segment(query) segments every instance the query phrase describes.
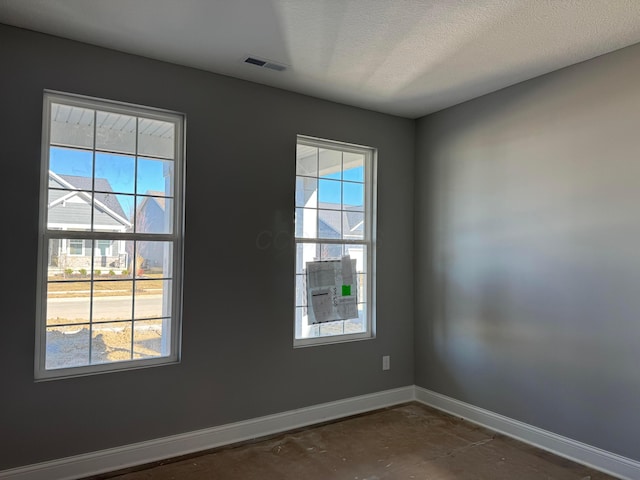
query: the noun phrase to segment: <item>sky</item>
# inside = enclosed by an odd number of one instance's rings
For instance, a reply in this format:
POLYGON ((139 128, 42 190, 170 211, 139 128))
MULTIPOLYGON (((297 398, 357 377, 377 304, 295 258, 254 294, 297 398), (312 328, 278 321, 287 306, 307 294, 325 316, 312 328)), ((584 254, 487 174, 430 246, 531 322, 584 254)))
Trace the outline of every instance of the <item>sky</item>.
MULTIPOLYGON (((317 198, 319 203, 326 203, 341 204, 345 206, 357 206, 362 207, 364 204, 364 166, 344 169, 336 171, 332 173, 320 174, 317 183, 318 194, 317 198)), ((297 185, 298 189, 304 188, 301 182, 302 176, 297 185)), ((305 195, 300 191, 301 196, 298 200, 297 205, 300 206, 300 201, 305 195)), ((308 182, 314 177, 306 177, 308 182)), ((307 183, 306 188, 309 188, 309 184, 307 183)))
MULTIPOLYGON (((125 213, 129 216, 133 211, 133 195, 136 191, 135 178, 135 165, 136 157, 129 155, 119 155, 96 152, 95 166, 96 172, 95 177, 107 179, 115 193, 122 194, 117 196, 125 213)), ((50 147, 50 169, 56 174, 92 177, 93 153, 88 151, 55 147, 50 147)), ((137 187, 137 193, 144 194, 150 191, 165 191, 165 180, 163 174, 163 166, 174 162, 155 159, 138 158, 137 187)))
POLYGON ((318 201, 321 203, 332 203, 341 204, 341 187, 342 189, 342 203, 346 206, 350 205, 355 206, 363 206, 364 190, 364 185, 360 183, 354 183, 340 182, 321 178, 318 182, 318 201))
MULTIPOLYGON (((135 167, 136 157, 131 155, 121 155, 96 152, 95 165, 95 177, 106 179, 119 200, 125 214, 129 216, 133 213, 134 193, 144 194, 150 191, 165 191, 165 180, 163 174, 164 164, 170 164, 174 162, 156 159, 138 158, 137 191, 135 181, 135 167)), ((349 205, 363 205, 364 192, 362 183, 354 183, 363 181, 363 167, 358 167, 342 171, 342 180, 340 171, 330 174, 322 175, 318 181, 318 201, 322 203, 329 203, 349 205)), ((91 177, 93 165, 93 152, 89 151, 58 147, 50 147, 50 169, 56 174, 91 177)))

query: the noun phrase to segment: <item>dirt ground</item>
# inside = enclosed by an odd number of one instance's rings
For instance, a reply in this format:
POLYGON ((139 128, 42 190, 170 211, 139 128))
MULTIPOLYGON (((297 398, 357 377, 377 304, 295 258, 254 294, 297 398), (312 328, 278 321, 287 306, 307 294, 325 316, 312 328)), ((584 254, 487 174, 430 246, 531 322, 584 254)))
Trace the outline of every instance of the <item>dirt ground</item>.
MULTIPOLYGON (((54 276, 49 278, 47 286, 47 292, 48 296, 53 298, 86 297, 91 295, 91 278, 79 276, 68 278, 54 276)), ((94 282, 93 296, 104 296, 121 295, 125 292, 132 292, 133 288, 133 281, 128 277, 121 278, 104 276, 94 282)), ((136 278, 136 282, 135 291, 137 295, 142 294, 153 294, 163 290, 163 281, 161 275, 144 275, 146 276, 136 278)))
POLYGON ((73 326, 50 328, 47 333, 47 345, 46 368, 57 368, 111 362, 160 356, 161 352, 161 343, 162 325, 161 320, 137 321, 133 333, 130 322, 98 324, 92 325, 91 342, 89 338, 89 329, 85 326, 73 326))
MULTIPOLYGON (((162 320, 135 320, 133 330, 131 321, 95 323, 102 318, 96 316, 92 325, 88 320, 88 302, 86 315, 78 318, 72 316, 53 317, 47 319, 47 337, 46 368, 51 369, 101 363, 105 363, 161 356, 162 320)), ((63 299, 80 301, 89 297, 110 297, 125 296, 132 297, 134 284, 130 278, 122 278, 106 277, 100 281, 94 282, 91 290, 90 277, 80 277, 76 275, 72 278, 50 277, 47 289, 47 295, 51 302, 63 299)), ((158 274, 136 278, 135 287, 135 296, 157 296, 163 292, 163 281, 158 274)), ((129 318, 118 311, 107 311, 113 320, 129 318)))

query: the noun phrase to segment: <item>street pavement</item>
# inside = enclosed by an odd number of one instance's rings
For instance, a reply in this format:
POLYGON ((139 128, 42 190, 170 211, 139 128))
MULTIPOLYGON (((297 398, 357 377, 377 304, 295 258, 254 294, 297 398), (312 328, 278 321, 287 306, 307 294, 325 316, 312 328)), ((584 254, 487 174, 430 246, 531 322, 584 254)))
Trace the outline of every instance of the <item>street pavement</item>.
MULTIPOLYGON (((47 319, 65 319, 72 322, 89 321, 90 303, 90 297, 77 297, 73 298, 55 298, 47 300, 47 319)), ((119 320, 132 318, 132 298, 128 296, 109 296, 105 297, 95 297, 93 305, 93 320, 119 320)), ((156 318, 162 316, 162 295, 138 295, 135 300, 135 318, 156 318)))

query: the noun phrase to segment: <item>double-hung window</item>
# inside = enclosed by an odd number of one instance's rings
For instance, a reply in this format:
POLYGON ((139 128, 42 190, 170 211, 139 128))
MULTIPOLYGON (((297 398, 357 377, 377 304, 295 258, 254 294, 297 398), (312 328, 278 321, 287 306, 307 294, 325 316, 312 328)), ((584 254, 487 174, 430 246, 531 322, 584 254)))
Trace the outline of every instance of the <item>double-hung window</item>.
POLYGON ((40 379, 86 374, 176 362, 179 357, 179 344, 181 303, 184 115, 173 112, 53 92, 44 92, 44 105, 39 250, 39 279, 35 374, 40 379))
POLYGON ((375 149, 303 136, 297 138, 295 205, 295 242, 296 246, 294 347, 370 338, 374 335, 375 296, 375 149))

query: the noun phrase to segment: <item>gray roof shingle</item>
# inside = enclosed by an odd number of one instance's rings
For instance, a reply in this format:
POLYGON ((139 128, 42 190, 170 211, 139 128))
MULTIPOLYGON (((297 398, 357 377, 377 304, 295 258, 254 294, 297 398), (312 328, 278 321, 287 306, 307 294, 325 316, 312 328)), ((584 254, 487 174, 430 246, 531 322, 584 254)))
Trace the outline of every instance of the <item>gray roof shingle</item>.
MULTIPOLYGON (((123 210, 121 205, 113 191, 111 186, 108 180, 104 178, 95 178, 95 198, 106 206, 113 212, 127 220, 128 216, 123 210)), ((76 188, 85 191, 92 191, 92 177, 66 175, 57 175, 76 188)))

